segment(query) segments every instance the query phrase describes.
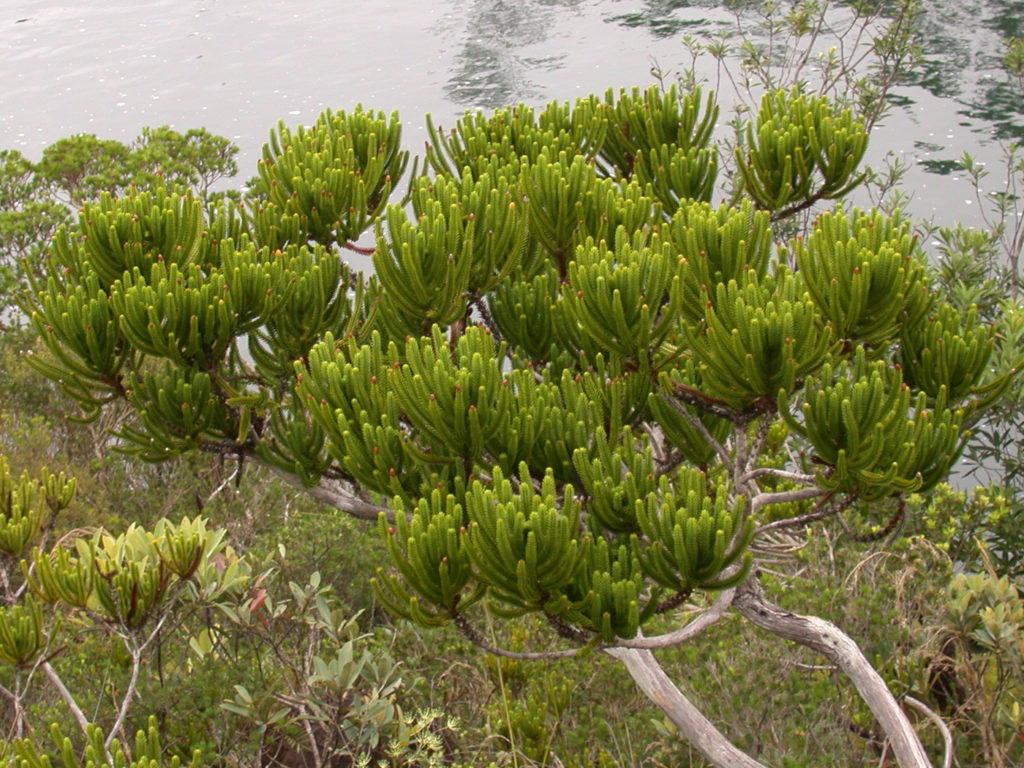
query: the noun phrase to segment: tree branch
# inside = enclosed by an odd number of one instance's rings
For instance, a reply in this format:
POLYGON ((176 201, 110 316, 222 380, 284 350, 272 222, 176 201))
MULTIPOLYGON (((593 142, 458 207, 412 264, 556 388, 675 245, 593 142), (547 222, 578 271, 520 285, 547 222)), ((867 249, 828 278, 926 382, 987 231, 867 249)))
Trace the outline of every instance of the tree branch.
POLYGON ((516 652, 505 649, 488 642, 484 636, 470 624, 465 615, 460 613, 453 616, 453 622, 462 634, 471 642, 485 652, 501 657, 526 660, 534 660, 564 658, 574 657, 580 654, 585 648, 577 648, 555 651, 523 652, 516 652))
POLYGON ((912 725, 882 678, 870 664, 857 644, 837 626, 820 618, 797 615, 784 610, 768 601, 755 575, 740 586, 733 604, 741 614, 757 626, 777 636, 799 643, 824 655, 848 676, 888 737, 897 760, 903 768, 933 768, 931 763, 912 725))
POLYGON ((937 713, 916 698, 909 696, 904 696, 903 700, 908 704, 919 711, 933 723, 941 733, 944 746, 944 755, 942 768, 951 768, 953 757, 953 740, 951 732, 948 726, 937 713))
POLYGON ((703 422, 680 404, 676 397, 663 396, 672 408, 678 413, 694 428, 699 432, 713 449, 725 466, 732 472, 734 465, 731 457, 726 449, 711 434, 703 422))
POLYGON ((814 487, 775 492, 759 493, 752 498, 750 504, 750 515, 756 515, 762 507, 774 504, 792 502, 811 499, 828 494, 833 493, 820 488, 814 487))
POLYGON ((712 605, 705 611, 676 631, 656 636, 648 637, 639 636, 632 639, 618 641, 614 647, 618 648, 641 649, 653 649, 669 647, 688 641, 719 621, 725 614, 732 603, 736 593, 736 589, 729 589, 720 593, 712 605))
POLYGON ((777 520, 759 527, 755 532, 755 536, 764 533, 778 529, 801 526, 838 514, 851 505, 856 498, 855 495, 844 496, 832 502, 834 492, 829 492, 808 514, 777 520))
POLYGON ((88 736, 88 728, 89 724, 88 720, 72 695, 56 672, 48 661, 41 665, 43 671, 56 689, 68 707, 84 735, 88 736))
MULTIPOLYGON (((136 691, 141 665, 141 650, 138 646, 134 645, 128 649, 131 656, 132 666, 126 690, 114 723, 104 742, 103 748, 110 760, 110 748, 113 741, 122 729, 136 691)), ((123 747, 130 758, 130 746, 125 738, 123 747)))
POLYGON ((649 699, 660 707, 680 732, 706 759, 719 768, 766 768, 742 751, 724 736, 713 723, 700 712, 668 677, 650 650, 627 648, 608 648, 603 651, 623 663, 638 686, 649 699))
POLYGON ((610 645, 601 644, 554 651, 516 652, 505 649, 488 642, 468 621, 464 614, 457 614, 453 620, 460 632, 475 645, 486 652, 501 657, 528 660, 571 658, 593 648, 605 651, 618 649, 646 650, 670 647, 690 640, 716 623, 725 615, 735 596, 736 589, 722 591, 710 607, 680 629, 670 633, 649 637, 640 636, 630 639, 621 639, 610 645))
POLYGON ((354 242, 345 242, 342 247, 363 255, 373 255, 376 249, 375 247, 361 246, 358 245, 354 242))
POLYGON ((380 513, 384 512, 389 522, 395 522, 394 510, 364 500, 341 481, 322 479, 318 485, 311 488, 304 487, 298 477, 257 459, 262 464, 270 468, 281 478, 293 486, 302 488, 308 495, 322 503, 359 519, 375 522, 379 517, 380 513))
POLYGON ((758 467, 740 476, 740 482, 744 484, 762 477, 768 476, 805 484, 814 484, 817 478, 813 475, 789 471, 771 467, 758 467))

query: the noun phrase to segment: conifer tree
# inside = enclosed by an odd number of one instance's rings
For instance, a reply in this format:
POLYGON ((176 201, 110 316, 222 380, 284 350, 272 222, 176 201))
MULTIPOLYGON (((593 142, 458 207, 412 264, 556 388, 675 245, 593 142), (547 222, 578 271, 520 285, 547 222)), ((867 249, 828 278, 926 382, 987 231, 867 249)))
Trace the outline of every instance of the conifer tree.
POLYGON ((565 656, 597 649, 618 659, 692 744, 716 766, 759 766, 701 714, 658 665, 652 650, 684 642, 733 610, 767 631, 817 650, 851 678, 905 767, 931 765, 909 719, 851 638, 830 622, 783 611, 766 597, 758 579, 758 556, 780 531, 847 514, 875 515, 887 532, 900 522, 903 495, 927 490, 945 478, 964 445, 966 429, 1006 384, 989 373, 994 331, 949 305, 933 284, 921 249, 906 218, 837 206, 814 219, 806 235, 783 243, 779 224, 823 201, 838 201, 862 181, 867 134, 862 121, 823 97, 782 90, 767 94, 728 158, 714 141, 717 110, 713 94, 651 88, 467 115, 448 131, 428 123, 430 139, 402 202, 393 202, 409 160, 398 117, 364 109, 325 113, 309 128, 273 130, 248 199, 205 208, 193 192, 178 188, 103 196, 53 241, 45 277, 34 281, 25 305, 49 352, 31 362, 76 398, 87 420, 117 399, 133 404, 135 417, 118 434, 121 449, 153 462, 196 450, 272 466, 329 505, 378 524, 392 556, 373 580, 379 597, 394 613, 426 626, 450 625, 484 648, 500 654, 476 628, 482 601, 501 617, 537 613, 550 623, 553 644, 534 653, 565 656), (371 230, 373 276, 356 273, 343 258, 371 230), (649 636, 675 616, 676 629, 649 636))

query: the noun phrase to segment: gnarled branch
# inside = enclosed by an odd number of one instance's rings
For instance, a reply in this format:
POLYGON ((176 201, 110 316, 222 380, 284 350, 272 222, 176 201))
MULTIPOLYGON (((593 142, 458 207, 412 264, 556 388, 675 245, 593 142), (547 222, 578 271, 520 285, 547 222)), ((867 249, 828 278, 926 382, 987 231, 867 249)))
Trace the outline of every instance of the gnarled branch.
POLYGON ((394 510, 369 502, 359 497, 356 492, 342 481, 323 478, 318 485, 311 488, 304 487, 296 476, 288 473, 266 462, 259 462, 269 467, 283 480, 294 486, 302 487, 307 494, 318 501, 358 519, 375 521, 379 518, 380 512, 384 512, 389 522, 394 522, 394 510))
POLYGON ((890 741, 893 752, 902 768, 933 768, 931 763, 911 723, 882 678, 866 659, 862 651, 852 639, 836 625, 817 617, 793 614, 768 601, 755 574, 740 586, 733 604, 741 614, 757 626, 775 635, 798 643, 823 654, 849 677, 890 741))
POLYGON ((766 768, 762 765, 737 747, 722 734, 715 725, 698 710, 671 680, 659 664, 650 650, 627 648, 608 648, 603 651, 623 663, 638 686, 650 700, 659 706, 677 728, 682 736, 709 761, 720 768, 766 768))
POLYGON ((663 648, 680 644, 693 638, 721 619, 726 613, 736 594, 735 588, 722 591, 712 605, 705 611, 681 628, 672 632, 656 636, 648 637, 638 636, 632 639, 618 641, 614 646, 619 648, 642 649, 650 649, 663 648))

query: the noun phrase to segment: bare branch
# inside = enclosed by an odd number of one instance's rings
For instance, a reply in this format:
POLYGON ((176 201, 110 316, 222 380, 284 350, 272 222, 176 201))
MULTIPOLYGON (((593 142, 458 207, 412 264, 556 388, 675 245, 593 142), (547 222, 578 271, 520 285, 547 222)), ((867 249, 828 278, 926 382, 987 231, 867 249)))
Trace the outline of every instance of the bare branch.
POLYGON ((754 446, 751 452, 751 463, 745 468, 749 471, 763 451, 772 426, 775 422, 770 418, 763 418, 759 424, 754 441, 754 446))
POLYGON ((922 702, 911 696, 904 696, 903 700, 923 714, 936 726, 942 735, 944 747, 944 756, 942 768, 951 768, 953 756, 953 740, 951 732, 949 728, 942 718, 930 708, 922 702))
POLYGON ((88 720, 79 706, 71 693, 64 684, 64 683, 48 661, 41 665, 44 673, 56 689, 68 707, 81 730, 84 735, 88 736, 88 728, 89 724, 88 720))
POLYGON ((319 485, 306 489, 296 476, 264 462, 259 463, 269 467, 281 478, 293 486, 302 488, 309 496, 324 504, 362 520, 375 521, 379 518, 380 513, 384 512, 389 522, 394 522, 394 510, 364 500, 346 483, 340 480, 322 479, 319 485))
POLYGON ((516 659, 531 660, 570 658, 593 649, 605 651, 617 649, 654 649, 670 647, 688 641, 718 622, 726 613, 734 598, 736 589, 722 591, 712 605, 683 627, 673 632, 651 637, 638 636, 631 639, 621 639, 612 644, 588 644, 581 647, 554 651, 516 652, 505 649, 488 642, 479 631, 470 625, 467 618, 462 614, 456 615, 453 620, 462 634, 480 649, 497 656, 516 659))
POLYGON ((453 618, 454 624, 467 639, 482 650, 497 656, 516 659, 531 660, 570 658, 583 652, 587 648, 576 648, 557 651, 523 652, 514 652, 494 645, 487 641, 485 637, 469 623, 464 614, 456 614, 453 618))
POLYGON ((731 605, 736 593, 736 589, 729 589, 720 593, 712 605, 705 611, 681 628, 673 632, 651 637, 639 636, 629 640, 621 640, 616 643, 615 648, 650 649, 665 648, 683 643, 695 637, 721 619, 731 605))
POLYGON ((852 495, 843 497, 831 503, 834 493, 830 493, 821 500, 812 511, 804 515, 775 521, 764 525, 758 528, 754 534, 757 535, 778 529, 802 526, 837 514, 852 504, 856 497, 852 495))
POLYGON ((701 433, 702 436, 715 451, 719 458, 729 469, 731 474, 733 465, 732 457, 722 444, 713 437, 705 425, 695 416, 682 405, 676 397, 672 397, 664 396, 664 398, 674 410, 675 410, 694 428, 701 433))
POLYGON ((756 515, 762 507, 774 504, 792 502, 816 498, 833 492, 816 487, 765 493, 759 493, 752 498, 750 504, 750 515, 756 515))
MULTIPOLYGON (((114 723, 104 742, 103 748, 110 760, 110 748, 113 741, 120 732, 127 717, 130 706, 135 695, 141 666, 141 648, 134 644, 129 650, 131 658, 131 671, 124 695, 114 723)), ((127 753, 129 746, 126 742, 123 746, 127 753)))
POLYGON ((698 710, 670 679, 659 664, 650 650, 627 648, 608 648, 603 651, 623 663, 638 686, 650 700, 659 706, 685 738, 709 761, 720 768, 764 768, 763 765, 739 749, 721 733, 715 725, 698 710))
POLYGON ((847 535, 855 541, 862 543, 869 543, 888 538, 891 540, 897 537, 902 529, 905 519, 906 503, 905 499, 900 499, 896 510, 884 527, 877 531, 859 535, 848 522, 840 518, 841 523, 847 535))
POLYGON ((740 482, 745 483, 767 476, 809 485, 815 483, 816 479, 814 475, 789 471, 771 467, 760 467, 749 471, 740 477, 740 482))
POLYGON ((739 587, 733 604, 741 614, 758 627, 778 636, 799 643, 824 655, 845 673, 853 683, 890 741, 895 755, 903 768, 933 768, 931 763, 912 725, 882 678, 866 659, 857 644, 837 626, 820 618, 793 614, 768 601, 755 575, 739 587))

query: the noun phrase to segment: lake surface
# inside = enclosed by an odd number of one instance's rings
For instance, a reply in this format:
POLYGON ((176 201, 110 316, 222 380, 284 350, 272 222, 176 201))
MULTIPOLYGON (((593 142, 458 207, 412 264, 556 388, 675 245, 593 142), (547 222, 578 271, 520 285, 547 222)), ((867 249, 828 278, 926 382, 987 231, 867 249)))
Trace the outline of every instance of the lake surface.
MULTIPOLYGON (((240 178, 250 177, 269 129, 278 122, 310 124, 324 108, 346 109, 358 104, 402 115, 408 147, 418 152, 426 137, 423 115, 430 111, 436 122, 449 127, 468 108, 492 108, 521 101, 538 104, 652 82, 652 63, 671 71, 687 65, 681 36, 731 29, 736 19, 722 4, 697 0, 378 0, 371 2, 312 0, 237 2, 233 0, 149 0, 64 3, 53 0, 2 0, 0 14, 0 148, 16 148, 35 160, 47 144, 70 134, 86 132, 130 142, 145 125, 167 125, 183 131, 200 125, 232 139, 241 149, 240 178)), ((950 164, 966 150, 992 165, 1000 158, 999 140, 1024 137, 1024 97, 998 74, 1000 37, 1024 34, 1024 0, 925 1, 925 62, 911 80, 896 90, 897 108, 873 136, 871 158, 876 161, 889 150, 912 164, 906 183, 914 193, 912 213, 944 223, 975 220, 971 190, 950 164)))

